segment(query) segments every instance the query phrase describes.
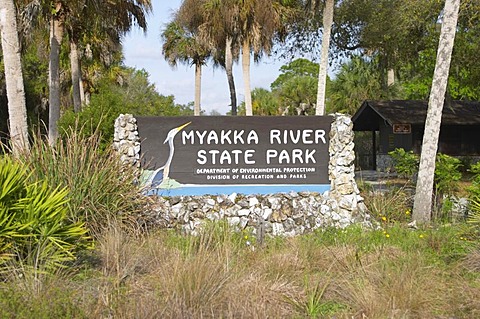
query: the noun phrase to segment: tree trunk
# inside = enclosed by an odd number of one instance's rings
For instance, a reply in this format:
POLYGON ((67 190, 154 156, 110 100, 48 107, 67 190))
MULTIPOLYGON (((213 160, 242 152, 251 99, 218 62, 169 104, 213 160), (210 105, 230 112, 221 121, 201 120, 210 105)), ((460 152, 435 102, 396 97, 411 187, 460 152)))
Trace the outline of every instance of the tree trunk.
POLYGON ((81 74, 80 63, 77 44, 75 40, 71 38, 70 43, 70 61, 71 67, 72 87, 72 91, 74 108, 74 112, 76 113, 81 111, 82 102, 80 90, 81 90, 80 84, 81 80, 81 74))
POLYGON ((252 103, 250 83, 250 45, 248 40, 244 40, 242 46, 242 64, 244 84, 245 103, 246 115, 251 117, 253 114, 252 103))
POLYGON ((201 94, 201 85, 202 67, 200 63, 195 64, 195 92, 194 111, 194 115, 196 116, 200 116, 201 106, 200 108, 201 94))
POLYGON ((319 69, 318 84, 317 98, 316 109, 316 115, 325 115, 325 98, 326 84, 328 68, 328 57, 330 44, 331 30, 333 21, 334 7, 334 0, 326 0, 324 9, 323 14, 323 32, 321 53, 321 57, 319 69))
POLYGON ((15 6, 13 0, 0 0, 0 18, 1 42, 3 54, 5 73, 6 87, 8 102, 9 124, 9 129, 12 151, 16 155, 22 151, 29 149, 28 138, 28 129, 24 85, 19 42, 15 6))
POLYGON ((80 95, 81 105, 86 104, 84 105, 88 105, 88 102, 87 104, 84 88, 83 81, 81 78, 79 84, 80 91, 80 95))
MULTIPOLYGON (((60 48, 63 36, 64 28, 63 24, 58 15, 53 15, 50 21, 50 45, 49 68, 49 129, 48 138, 51 145, 53 145, 58 137, 58 121, 60 117, 60 62, 60 48)), ((57 11, 61 10, 61 4, 57 4, 57 11)))
POLYGON ((226 41, 225 58, 225 66, 230 93, 231 107, 231 115, 236 117, 237 113, 237 107, 236 92, 234 79, 233 74, 233 65, 232 42, 232 38, 228 37, 227 37, 226 41))
POLYGON ((419 170, 414 201, 413 215, 413 219, 419 222, 427 222, 431 220, 432 203, 435 163, 443 108, 451 58, 456 30, 460 0, 446 0, 445 4, 443 21, 442 26, 437 54, 436 62, 429 101, 422 146, 419 170))
POLYGON ((395 84, 395 74, 394 69, 390 68, 387 71, 387 87, 389 87, 395 84))

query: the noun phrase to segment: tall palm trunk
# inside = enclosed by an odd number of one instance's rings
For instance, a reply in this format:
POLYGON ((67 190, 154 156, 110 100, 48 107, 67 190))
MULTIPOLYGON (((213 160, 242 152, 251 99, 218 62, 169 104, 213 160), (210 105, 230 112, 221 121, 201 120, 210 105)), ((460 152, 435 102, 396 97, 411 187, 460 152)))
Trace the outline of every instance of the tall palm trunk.
POLYGON ((252 103, 250 83, 250 45, 248 40, 244 40, 242 44, 242 64, 243 74, 244 86, 245 102, 246 116, 252 116, 253 114, 252 103))
POLYGON ((12 150, 14 154, 18 154, 23 150, 28 150, 28 129, 24 85, 19 42, 15 6, 13 0, 0 0, 0 18, 1 40, 5 71, 6 86, 8 102, 9 124, 9 130, 12 150))
POLYGON ((201 63, 196 63, 195 66, 195 93, 194 110, 194 114, 195 116, 199 116, 201 111, 200 103, 201 99, 201 83, 202 71, 202 67, 201 63))
POLYGON ((323 12, 323 33, 322 40, 321 57, 319 69, 318 84, 317 98, 316 109, 316 115, 325 115, 325 102, 326 84, 328 68, 328 57, 330 44, 331 30, 333 21, 334 7, 334 0, 326 0, 325 5, 323 12))
POLYGON ((225 66, 230 93, 231 109, 231 115, 236 117, 237 113, 237 107, 236 92, 234 79, 233 74, 233 62, 232 45, 233 41, 231 37, 227 37, 226 41, 225 56, 225 66))
POLYGON ((74 112, 80 112, 82 103, 81 94, 81 86, 80 88, 81 76, 80 61, 79 59, 77 42, 73 38, 70 41, 70 59, 71 69, 72 87, 72 91, 74 108, 74 112))
MULTIPOLYGON (((50 45, 49 68, 49 131, 48 136, 50 144, 53 145, 58 137, 58 121, 60 117, 60 48, 63 36, 64 28, 63 23, 58 15, 53 15, 50 21, 50 45)), ((57 11, 61 10, 61 4, 57 4, 57 11)))
POLYGON ((432 201, 434 177, 436 155, 438 147, 438 139, 440 130, 442 113, 444 103, 449 71, 457 24, 460 0, 446 0, 445 4, 443 21, 442 26, 437 54, 436 62, 429 101, 422 146, 418 176, 414 201, 413 215, 413 219, 419 222, 427 222, 431 220, 432 201))

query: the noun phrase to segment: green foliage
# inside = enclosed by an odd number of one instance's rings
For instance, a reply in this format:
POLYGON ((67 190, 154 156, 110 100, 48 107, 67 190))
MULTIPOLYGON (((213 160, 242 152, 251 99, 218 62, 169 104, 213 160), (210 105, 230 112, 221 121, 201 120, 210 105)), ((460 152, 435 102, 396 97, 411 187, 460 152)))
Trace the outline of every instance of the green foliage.
POLYGON ((465 239, 465 229, 463 225, 453 226, 449 224, 417 229, 414 230, 403 226, 398 223, 394 224, 383 224, 382 227, 376 230, 369 230, 357 225, 355 225, 342 229, 331 228, 323 230, 318 230, 302 239, 308 242, 314 241, 316 245, 331 246, 353 246, 357 247, 356 258, 361 258, 362 254, 377 251, 388 246, 397 248, 406 253, 415 251, 416 252, 421 251, 425 257, 436 263, 442 262, 447 263, 460 259, 468 254, 471 248, 475 246, 475 242, 465 239))
MULTIPOLYGON (((414 64, 403 66, 400 71, 402 77, 402 81, 401 85, 405 94, 405 99, 417 99, 424 100, 428 99, 432 83, 432 78, 435 65, 436 47, 431 47, 420 52, 417 60, 414 64)), ((472 71, 472 69, 458 63, 454 53, 447 89, 447 93, 450 98, 456 100, 478 100, 480 97, 480 88, 477 81, 475 82, 476 75, 472 71)), ((457 42, 457 37, 454 45, 462 47, 463 44, 457 42)), ((470 63, 465 61, 465 63, 470 63)))
MULTIPOLYGON (((279 107, 278 100, 275 95, 271 92, 265 89, 261 88, 256 88, 252 90, 252 107, 254 115, 280 115, 280 111, 279 107)), ((242 112, 245 113, 244 107, 244 103, 243 105, 242 112)))
POLYGON ((68 221, 67 194, 67 189, 52 188, 46 180, 35 182, 29 181, 29 175, 22 164, 15 162, 7 157, 0 158, 0 252, 0 269, 4 271, 8 269, 20 273, 25 276, 33 276, 37 278, 43 272, 52 272, 59 267, 64 266, 66 262, 74 260, 76 252, 81 248, 85 248, 88 240, 87 231, 83 223, 72 223, 68 221))
POLYGON ((317 94, 318 79, 310 76, 296 76, 288 79, 283 82, 282 85, 273 91, 278 100, 279 107, 284 110, 288 110, 288 115, 315 115, 315 110, 314 106, 316 102, 317 94))
POLYGON ((311 283, 312 279, 305 277, 304 284, 306 292, 305 298, 297 299, 286 296, 286 301, 294 306, 299 314, 306 318, 323 318, 341 311, 347 307, 345 305, 335 301, 325 299, 325 293, 331 281, 326 278, 325 282, 318 282, 313 285, 311 283))
POLYGON ((335 78, 331 81, 331 85, 327 87, 328 97, 328 109, 332 112, 338 112, 347 113, 353 115, 364 100, 379 99, 386 99, 397 98, 399 95, 398 89, 395 85, 385 88, 382 84, 382 72, 377 58, 370 59, 359 56, 353 56, 351 60, 341 65, 340 69, 335 78))
POLYGON ((191 114, 191 110, 183 105, 174 104, 174 96, 164 96, 157 93, 154 86, 148 82, 148 74, 144 71, 128 69, 127 76, 122 86, 111 82, 107 79, 100 83, 97 92, 92 95, 90 104, 85 106, 80 113, 75 113, 71 110, 67 111, 62 117, 59 122, 59 131, 64 137, 73 128, 78 129, 77 133, 87 137, 93 135, 98 131, 101 135, 101 149, 105 149, 113 142, 114 123, 116 118, 121 114, 129 113, 138 116, 162 116, 185 115, 191 114), (80 127, 75 123, 82 123, 80 127))
POLYGON ((469 197, 469 202, 470 200, 469 206, 471 213, 469 216, 469 223, 478 229, 480 225, 480 162, 471 165, 470 172, 474 174, 471 185, 468 189, 469 197))
POLYGON ((473 182, 477 184, 480 184, 480 161, 476 163, 475 163, 470 166, 470 170, 469 171, 474 174, 473 178, 473 182))
MULTIPOLYGON (((436 157, 435 174, 434 178, 435 184, 435 189, 437 193, 446 194, 453 194, 458 188, 458 182, 462 176, 460 169, 462 165, 461 160, 444 154, 438 153, 436 157)), ((395 171, 402 177, 407 178, 412 178, 414 174, 418 172, 419 157, 411 151, 407 152, 403 148, 398 148, 388 153, 393 158, 395 171)))
POLYGON ((81 300, 81 290, 76 290, 70 287, 66 287, 57 282, 52 283, 48 283, 48 287, 44 287, 34 294, 19 283, 9 283, 9 285, 3 284, 0 288, 0 318, 12 318, 25 319, 29 318, 44 319, 58 318, 67 319, 88 319, 86 311, 78 301, 81 300))
MULTIPOLYGON (((461 160, 444 154, 438 153, 436 157, 436 162, 434 176, 435 213, 440 213, 444 216, 448 215, 449 211, 453 204, 448 196, 453 195, 458 189, 458 183, 462 176, 460 169, 462 165, 461 160), (445 201, 445 195, 447 196, 445 201)), ((411 180, 418 171, 419 161, 419 157, 411 151, 407 152, 403 149, 395 149, 394 151, 387 153, 393 158, 395 171, 402 177, 407 178, 411 180)))
POLYGON ((370 214, 373 217, 381 224, 403 223, 411 221, 411 209, 413 205, 413 197, 411 191, 408 187, 408 184, 401 187, 395 186, 390 186, 387 184, 388 189, 382 192, 369 191, 363 193, 364 200, 370 214))
POLYGON ((435 175, 435 187, 437 192, 441 194, 451 194, 458 190, 458 181, 461 179, 462 175, 460 171, 461 163, 459 159, 443 154, 439 153, 436 158, 435 175))
POLYGON ((402 177, 411 179, 418 170, 419 161, 419 157, 411 151, 406 152, 403 148, 398 148, 388 153, 391 157, 394 163, 394 168, 397 173, 402 177))
POLYGON ((296 77, 307 77, 311 78, 318 79, 319 65, 307 59, 299 58, 279 68, 280 74, 270 85, 272 91, 281 87, 287 82, 296 77))
POLYGON ((87 138, 71 129, 69 133, 53 147, 38 137, 34 141, 30 153, 22 157, 24 164, 34 169, 32 175, 32 180, 48 180, 52 187, 66 187, 68 191, 68 216, 71 220, 85 222, 94 235, 112 220, 120 219, 128 222, 132 214, 138 213, 144 206, 146 199, 140 195, 140 188, 136 185, 137 173, 134 167, 127 167, 121 164, 116 153, 110 148, 100 153, 100 140, 98 136, 94 135, 87 138))

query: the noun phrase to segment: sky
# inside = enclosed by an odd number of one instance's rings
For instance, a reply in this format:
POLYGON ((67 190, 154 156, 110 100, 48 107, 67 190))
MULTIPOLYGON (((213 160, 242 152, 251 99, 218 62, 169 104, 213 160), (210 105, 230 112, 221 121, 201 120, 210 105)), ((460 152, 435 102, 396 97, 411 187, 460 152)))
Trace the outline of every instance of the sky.
MULTIPOLYGON (((184 104, 194 101, 194 67, 180 64, 175 68, 170 67, 163 57, 161 50, 162 44, 160 35, 165 25, 171 21, 173 12, 180 6, 182 0, 152 0, 153 11, 148 17, 148 29, 146 35, 137 27, 123 39, 124 61, 125 65, 139 69, 145 69, 149 74, 149 79, 159 93, 163 95, 175 95, 175 103, 184 104)), ((226 75, 223 69, 219 68, 214 69, 210 64, 203 68, 202 79, 201 107, 208 114, 213 110, 225 115, 230 108, 229 90, 226 75)), ((251 61, 251 88, 261 87, 270 90, 270 85, 279 75, 279 68, 290 61, 272 57, 255 64, 251 61)), ((238 103, 244 100, 243 76, 241 70, 241 65, 237 63, 233 66, 238 103)))

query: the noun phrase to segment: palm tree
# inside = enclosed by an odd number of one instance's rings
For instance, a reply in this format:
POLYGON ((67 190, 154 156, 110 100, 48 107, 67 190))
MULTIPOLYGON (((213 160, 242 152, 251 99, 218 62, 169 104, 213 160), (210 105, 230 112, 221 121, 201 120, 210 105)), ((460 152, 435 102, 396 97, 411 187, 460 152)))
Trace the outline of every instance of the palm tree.
POLYGON ((346 113, 353 115, 364 100, 386 98, 392 97, 385 95, 382 89, 380 73, 375 59, 369 61, 359 56, 353 56, 350 61, 342 65, 339 71, 329 87, 329 97, 328 104, 330 112, 339 112, 346 113))
MULTIPOLYGON (((151 8, 151 0, 117 0, 113 1, 99 0, 92 0, 58 1, 60 0, 28 1, 18 1, 25 5, 25 12, 24 16, 29 18, 27 22, 33 22, 33 20, 45 19, 49 21, 50 31, 49 81, 49 130, 48 137, 51 144, 55 142, 58 137, 58 130, 57 123, 60 117, 60 99, 61 95, 60 86, 60 49, 64 34, 66 30, 71 32, 74 28, 79 26, 78 17, 78 11, 84 8, 88 8, 92 14, 99 15, 102 22, 108 21, 108 26, 110 26, 110 30, 114 30, 116 35, 123 34, 131 28, 134 20, 140 21, 139 25, 145 20, 144 16, 144 12, 148 12, 151 8), (101 8, 101 10, 90 10, 93 8, 101 8)), ((79 67, 74 64, 74 76, 80 76, 79 67)), ((90 19, 90 14, 83 17, 80 17, 81 21, 90 19)), ((71 33, 72 37, 71 41, 76 41, 76 37, 71 33)), ((73 84, 78 85, 80 82, 75 79, 73 84)), ((75 87, 75 93, 79 92, 75 87)), ((72 58, 75 59, 75 52, 72 58)), ((75 44, 73 48, 75 51, 75 44)))
POLYGON ((105 47, 109 50, 120 45, 120 38, 131 30, 134 20, 145 32, 147 29, 146 16, 152 9, 151 0, 146 0, 128 1, 123 0, 114 2, 97 0, 83 0, 71 3, 70 12, 67 28, 70 45, 70 54, 72 85, 74 108, 75 112, 80 111, 82 102, 81 77, 80 57, 78 50, 80 43, 80 39, 85 35, 90 35, 86 39, 97 38, 102 39, 102 43, 111 43, 111 45, 105 47), (115 19, 111 19, 112 15, 115 19))
POLYGON ((242 64, 245 94, 245 101, 246 115, 249 116, 253 115, 250 82, 250 56, 252 51, 257 60, 263 53, 270 54, 275 37, 282 41, 286 33, 288 24, 285 22, 292 18, 296 12, 297 4, 295 1, 280 0, 236 0, 237 8, 239 40, 241 44, 242 56, 242 64))
POLYGON ((57 123, 60 117, 60 97, 61 93, 60 82, 60 49, 64 32, 65 11, 62 2, 54 2, 54 8, 52 11, 50 19, 50 45, 49 68, 49 131, 48 136, 50 144, 54 144, 58 137, 58 128, 57 123))
POLYGON ((437 55, 436 64, 433 77, 431 93, 429 99, 427 115, 425 126, 425 133, 423 138, 419 169, 413 208, 413 219, 422 222, 428 222, 431 218, 432 200, 435 164, 436 155, 438 147, 438 139, 440 130, 442 113, 445 97, 451 59, 456 31, 460 2, 460 0, 446 0, 443 15, 443 19, 438 48, 437 55))
MULTIPOLYGON (((316 115, 325 115, 325 97, 326 87, 328 68, 328 59, 330 44, 331 32, 334 12, 334 8, 335 0, 325 0, 323 12, 323 32, 322 41, 321 56, 319 68, 318 86, 316 108, 316 115)), ((315 3, 318 1, 314 1, 315 3)))
POLYGON ((174 21, 170 22, 162 33, 163 43, 162 52, 166 60, 172 67, 176 66, 178 62, 191 64, 195 66, 195 90, 194 113, 195 117, 200 115, 201 83, 201 75, 202 67, 210 55, 210 50, 200 42, 194 30, 188 30, 186 26, 181 24, 181 21, 174 19, 174 21))
POLYGON ((28 131, 23 76, 21 64, 20 49, 18 34, 15 5, 13 0, 0 0, 0 10, 1 14, 0 21, 1 41, 5 70, 6 87, 8 100, 9 126, 12 150, 14 154, 18 154, 23 150, 28 149, 28 131))
POLYGON ((237 115, 237 104, 235 83, 233 75, 233 62, 239 59, 238 45, 236 40, 238 36, 238 27, 237 16, 235 15, 236 9, 236 5, 235 0, 226 0, 222 1, 212 0, 207 0, 201 4, 203 9, 204 19, 203 23, 199 27, 199 35, 202 40, 213 48, 215 48, 213 56, 214 62, 220 65, 225 69, 230 93, 231 116, 237 115))

